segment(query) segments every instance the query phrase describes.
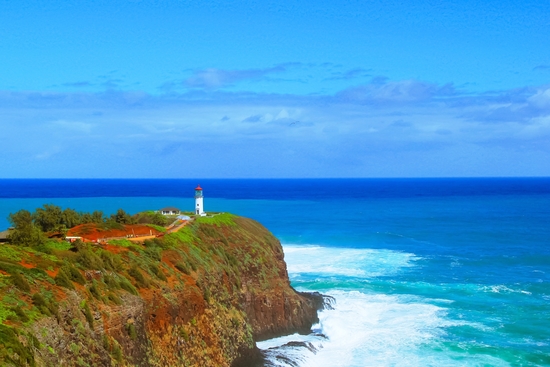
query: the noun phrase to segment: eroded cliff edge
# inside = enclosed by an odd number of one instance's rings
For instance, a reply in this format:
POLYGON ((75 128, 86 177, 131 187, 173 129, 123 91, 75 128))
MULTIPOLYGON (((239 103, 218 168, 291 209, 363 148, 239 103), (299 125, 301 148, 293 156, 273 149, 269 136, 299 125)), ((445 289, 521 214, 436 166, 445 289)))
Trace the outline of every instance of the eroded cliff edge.
POLYGON ((142 245, 123 242, 113 245, 80 244, 69 249, 51 249, 44 252, 7 245, 0 254, 12 251, 11 257, 0 257, 0 286, 5 295, 19 302, 3 302, 0 312, 6 315, 0 322, 0 341, 6 348, 0 354, 0 365, 30 366, 250 366, 261 360, 254 341, 295 332, 308 332, 323 302, 321 295, 300 294, 290 286, 282 249, 278 240, 260 224, 252 220, 227 214, 198 218, 179 231, 165 236, 162 240, 147 241, 142 245))

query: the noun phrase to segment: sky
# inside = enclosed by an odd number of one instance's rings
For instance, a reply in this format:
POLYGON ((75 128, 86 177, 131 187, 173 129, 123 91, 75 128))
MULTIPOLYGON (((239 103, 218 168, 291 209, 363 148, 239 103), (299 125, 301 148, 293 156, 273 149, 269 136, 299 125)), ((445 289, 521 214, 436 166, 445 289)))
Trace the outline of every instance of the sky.
POLYGON ((238 178, 550 176, 550 7, 547 0, 359 1, 352 0, 224 1, 143 0, 125 1, 18 1, 0 0, 0 178, 238 178))

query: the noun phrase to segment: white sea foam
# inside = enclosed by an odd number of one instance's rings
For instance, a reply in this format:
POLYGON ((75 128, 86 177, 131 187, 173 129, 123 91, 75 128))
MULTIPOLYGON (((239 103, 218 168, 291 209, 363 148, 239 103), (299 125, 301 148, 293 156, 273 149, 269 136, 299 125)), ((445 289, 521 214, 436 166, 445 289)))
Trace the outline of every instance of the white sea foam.
POLYGON ((388 250, 358 249, 314 246, 302 246, 284 245, 284 251, 289 273, 292 276, 298 276, 302 274, 317 274, 325 276, 341 276, 362 277, 367 278, 379 276, 392 275, 404 268, 415 266, 414 262, 421 259, 413 254, 388 250))
POLYGON ((531 295, 532 293, 531 292, 519 289, 513 289, 508 287, 504 285, 492 285, 488 286, 480 286, 480 290, 483 292, 496 293, 518 293, 527 295, 531 295))
MULTIPOLYGON (((472 366, 477 365, 508 366, 503 361, 489 356, 478 357, 471 361, 450 351, 439 352, 446 347, 441 342, 447 327, 467 325, 479 329, 484 325, 449 319, 444 302, 437 302, 413 295, 387 295, 363 289, 353 290, 341 288, 322 291, 336 299, 334 309, 321 311, 319 315, 320 321, 310 336, 293 335, 258 343, 259 348, 264 349, 271 366, 330 367, 395 366, 472 366)), ((313 276, 360 277, 367 281, 369 277, 392 275, 411 267, 420 259, 413 254, 383 250, 329 248, 316 246, 284 246, 290 276, 295 278, 301 275, 313 276)))
MULTIPOLYGON (((303 347, 299 365, 304 367, 323 366, 343 367, 404 365, 409 366, 438 365, 435 360, 421 351, 422 347, 443 334, 442 327, 456 324, 445 319, 445 309, 430 304, 403 302, 399 297, 380 294, 369 295, 355 291, 333 291, 328 294, 336 298, 335 309, 320 311, 320 323, 316 327, 325 335, 326 339, 315 336, 293 338, 293 336, 260 344, 260 349, 285 344, 292 340, 310 342, 316 350, 315 354, 303 347)), ((284 362, 275 365, 285 366, 284 362)))

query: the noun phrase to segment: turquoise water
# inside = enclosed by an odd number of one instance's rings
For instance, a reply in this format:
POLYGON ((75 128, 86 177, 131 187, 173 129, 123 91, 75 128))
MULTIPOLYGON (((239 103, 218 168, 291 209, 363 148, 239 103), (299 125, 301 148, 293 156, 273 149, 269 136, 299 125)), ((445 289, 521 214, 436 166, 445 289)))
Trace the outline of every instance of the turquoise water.
MULTIPOLYGON (((258 343, 269 357, 271 365, 289 365, 275 356, 278 352, 290 357, 300 366, 550 366, 550 194, 546 192, 517 191, 509 190, 506 182, 496 182, 490 190, 476 192, 475 181, 468 192, 419 191, 425 194, 343 195, 326 190, 326 183, 320 182, 319 192, 288 199, 282 186, 267 197, 244 198, 233 195, 223 198, 209 198, 208 185, 200 183, 205 189, 205 210, 226 211, 258 219, 282 241, 292 285, 300 290, 318 291, 334 297, 333 309, 323 310, 311 336, 294 335, 258 343), (285 345, 289 340, 311 343, 311 349, 285 345)), ((193 207, 193 199, 182 197, 134 197, 0 198, 0 220, 10 212, 23 208, 33 209, 46 202, 82 210, 103 210, 108 213, 121 207, 131 212, 172 205, 184 209, 193 207)), ((312 191, 317 183, 309 183, 312 191)), ((356 190, 362 189, 359 181, 356 190)))
MULTIPOLYGON (((491 197, 388 199, 323 203, 296 203, 288 209, 300 209, 301 213, 274 219, 271 227, 283 242, 292 284, 300 290, 315 290, 332 296, 337 300, 334 310, 323 311, 317 330, 329 339, 296 336, 295 340, 310 341, 317 349, 316 355, 304 348, 300 352, 303 366, 550 366, 550 196, 530 197, 491 197)), ((260 345, 265 348, 278 345, 271 341, 260 345)), ((279 344, 293 340, 284 337, 279 344)))

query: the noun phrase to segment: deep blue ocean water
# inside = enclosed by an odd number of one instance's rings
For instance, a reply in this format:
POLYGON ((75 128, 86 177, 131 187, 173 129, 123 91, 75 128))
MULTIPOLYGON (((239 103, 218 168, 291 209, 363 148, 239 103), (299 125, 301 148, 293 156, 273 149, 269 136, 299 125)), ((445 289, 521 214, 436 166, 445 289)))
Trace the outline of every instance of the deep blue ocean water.
POLYGON ((227 211, 254 218, 270 229, 282 241, 292 285, 300 290, 315 290, 335 297, 334 310, 323 310, 311 336, 294 335, 258 343, 272 358, 272 364, 285 366, 284 361, 275 357, 278 352, 291 357, 304 366, 550 366, 550 178, 511 178, 507 179, 355 179, 297 180, 0 180, 0 230, 9 225, 6 219, 9 213, 23 208, 33 210, 46 202, 81 210, 101 210, 110 214, 121 208, 130 212, 176 206, 183 210, 193 210, 193 189, 199 182, 204 189, 206 211, 227 211), (306 348, 282 346, 289 341, 306 341, 315 348, 314 353, 306 348))

